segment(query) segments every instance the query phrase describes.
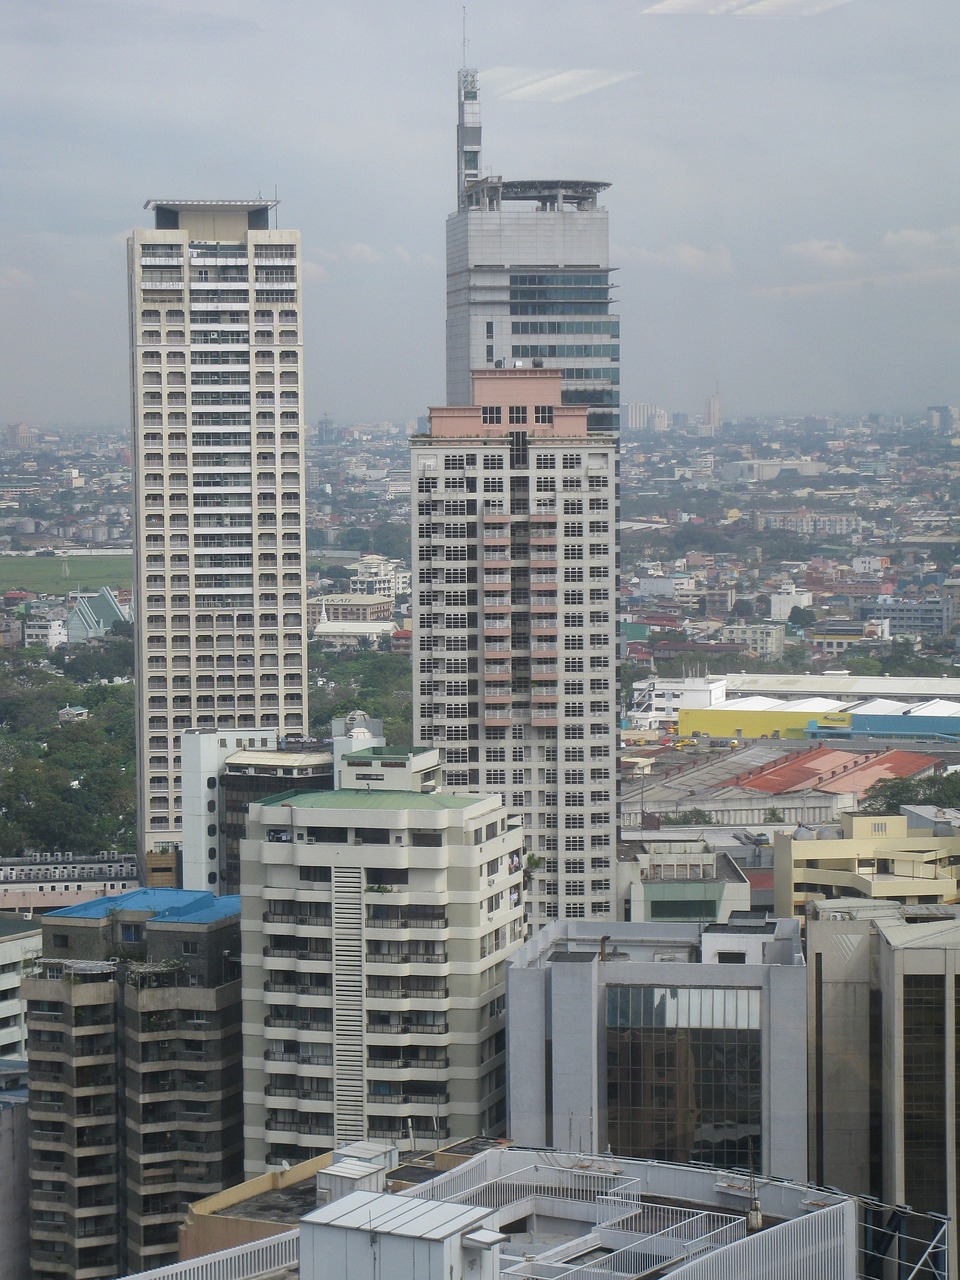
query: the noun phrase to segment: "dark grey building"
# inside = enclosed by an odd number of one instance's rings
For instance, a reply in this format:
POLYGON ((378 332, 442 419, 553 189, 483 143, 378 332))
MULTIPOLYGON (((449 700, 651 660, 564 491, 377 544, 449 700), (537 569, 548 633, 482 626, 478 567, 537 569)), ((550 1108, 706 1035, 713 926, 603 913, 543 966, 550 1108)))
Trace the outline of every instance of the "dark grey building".
POLYGON ((49 913, 43 921, 43 951, 38 976, 26 979, 30 1115, 30 1257, 33 1280, 105 1280, 175 1262, 178 1254, 178 1228, 188 1204, 242 1178, 242 1114, 239 898, 157 888, 104 898, 49 913))

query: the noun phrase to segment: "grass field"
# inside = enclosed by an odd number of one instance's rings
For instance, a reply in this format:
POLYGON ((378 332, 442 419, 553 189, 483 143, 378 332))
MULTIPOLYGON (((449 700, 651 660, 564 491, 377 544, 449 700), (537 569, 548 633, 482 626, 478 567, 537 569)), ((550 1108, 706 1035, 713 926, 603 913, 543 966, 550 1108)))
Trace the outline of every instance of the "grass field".
POLYGON ((106 555, 57 557, 0 556, 0 593, 15 589, 59 595, 71 590, 94 591, 103 586, 127 588, 132 587, 133 563, 131 554, 104 554, 106 555), (64 570, 65 560, 68 567, 66 577, 64 570))

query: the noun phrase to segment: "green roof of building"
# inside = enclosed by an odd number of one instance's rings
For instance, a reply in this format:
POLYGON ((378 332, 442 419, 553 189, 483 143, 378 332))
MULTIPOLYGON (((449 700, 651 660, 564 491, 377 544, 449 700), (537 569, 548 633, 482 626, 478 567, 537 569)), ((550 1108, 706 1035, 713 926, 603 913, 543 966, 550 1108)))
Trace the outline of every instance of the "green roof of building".
POLYGON ((299 792, 287 792, 260 802, 263 808, 283 806, 301 809, 339 809, 350 808, 377 811, 412 809, 432 811, 463 810, 486 798, 481 794, 459 795, 386 790, 340 789, 335 791, 299 792))

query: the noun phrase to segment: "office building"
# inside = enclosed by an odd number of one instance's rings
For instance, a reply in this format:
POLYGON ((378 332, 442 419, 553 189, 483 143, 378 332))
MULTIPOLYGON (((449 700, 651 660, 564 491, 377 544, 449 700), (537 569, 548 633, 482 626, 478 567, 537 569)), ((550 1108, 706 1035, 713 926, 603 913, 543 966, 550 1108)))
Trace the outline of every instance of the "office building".
POLYGON ((617 821, 617 578, 618 470, 616 437, 587 431, 587 409, 562 404, 560 371, 523 368, 475 372, 473 403, 430 410, 430 434, 412 437, 413 535, 414 725, 415 741, 438 748, 444 790, 498 790, 523 823, 525 849, 537 873, 529 909, 536 927, 551 918, 610 914, 617 821))
POLYGON ((25 1052, 21 1060, 0 1055, 0 1241, 3 1245, 0 1255, 0 1280, 27 1280, 30 1274, 28 1145, 29 1141, 27 1067, 25 1052))
POLYGON ((242 840, 245 1148, 249 1175, 286 1161, 292 1164, 349 1141, 388 1140, 403 1149, 484 1132, 505 1132, 504 964, 523 936, 522 834, 498 795, 444 794, 437 789, 441 765, 435 748, 408 752, 373 746, 337 754, 338 787, 331 791, 281 795, 250 806, 246 839, 242 840))
POLYGON ((950 1267, 940 1274, 957 1277, 958 1129, 957 1083, 960 1055, 960 910, 957 906, 904 906, 894 903, 843 898, 809 904, 807 922, 811 1176, 860 1194, 949 1216, 950 1267))
POLYGON ((33 1280, 113 1280, 116 1276, 169 1264, 177 1259, 178 1229, 188 1202, 231 1184, 242 1176, 239 899, 163 889, 137 891, 51 912, 44 917, 40 975, 23 981, 27 1002, 30 1115, 30 1258, 33 1280))
POLYGON ((155 226, 134 231, 128 242, 132 386, 137 701, 138 849, 148 884, 170 887, 179 883, 182 824, 182 732, 189 728, 300 733, 306 724, 303 553, 304 494, 299 233, 269 227, 276 201, 147 201, 155 226))
POLYGON ((611 1150, 616 1156, 736 1166, 769 1176, 806 1178, 805 975, 798 922, 743 912, 725 924, 556 922, 531 937, 507 966, 509 1115, 511 1137, 520 1144, 586 1151, 611 1150))
POLYGON ((447 400, 452 406, 471 403, 471 376, 474 370, 511 366, 516 360, 562 370, 563 405, 586 407, 590 429, 612 432, 619 426, 619 317, 611 312, 613 284, 609 259, 608 214, 597 200, 609 183, 583 180, 516 180, 481 176, 481 128, 477 71, 465 68, 459 72, 458 208, 447 221, 447 400))
POLYGON ((860 619, 865 622, 875 620, 888 623, 890 637, 907 636, 916 634, 949 636, 954 620, 954 604, 952 596, 912 598, 903 598, 880 595, 860 604, 860 619))

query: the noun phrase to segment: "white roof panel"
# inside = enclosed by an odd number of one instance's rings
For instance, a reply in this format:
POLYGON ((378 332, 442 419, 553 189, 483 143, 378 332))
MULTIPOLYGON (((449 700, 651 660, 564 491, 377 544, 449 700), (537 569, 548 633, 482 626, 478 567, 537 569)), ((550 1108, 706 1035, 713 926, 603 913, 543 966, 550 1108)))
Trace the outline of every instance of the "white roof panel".
POLYGON ((396 1195, 357 1191, 334 1201, 306 1215, 305 1221, 348 1229, 356 1229, 426 1239, 441 1240, 478 1226, 491 1216, 491 1209, 396 1195))

